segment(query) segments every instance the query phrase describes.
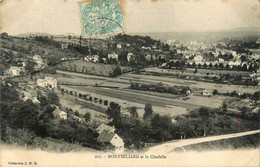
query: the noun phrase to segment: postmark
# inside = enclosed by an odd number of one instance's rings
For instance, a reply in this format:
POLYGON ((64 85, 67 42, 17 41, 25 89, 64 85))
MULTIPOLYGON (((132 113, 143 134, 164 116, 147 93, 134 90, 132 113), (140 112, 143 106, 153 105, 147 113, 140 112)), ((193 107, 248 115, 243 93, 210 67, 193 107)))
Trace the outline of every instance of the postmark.
POLYGON ((81 20, 81 24, 82 34, 85 37, 92 37, 109 34, 114 33, 124 32, 124 26, 123 11, 120 0, 98 0, 96 1, 82 1, 78 2, 80 16, 81 20))

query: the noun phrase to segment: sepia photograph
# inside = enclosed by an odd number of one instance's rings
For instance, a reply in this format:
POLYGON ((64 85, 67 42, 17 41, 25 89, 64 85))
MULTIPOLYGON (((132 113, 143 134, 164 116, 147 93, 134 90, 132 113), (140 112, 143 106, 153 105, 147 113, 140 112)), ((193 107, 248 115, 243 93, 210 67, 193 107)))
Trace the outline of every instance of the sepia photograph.
POLYGON ((211 166, 218 167, 243 166, 260 167, 260 0, 0 0, 0 167, 36 167, 137 167, 141 166, 154 167, 160 166, 171 167, 206 167, 211 166))

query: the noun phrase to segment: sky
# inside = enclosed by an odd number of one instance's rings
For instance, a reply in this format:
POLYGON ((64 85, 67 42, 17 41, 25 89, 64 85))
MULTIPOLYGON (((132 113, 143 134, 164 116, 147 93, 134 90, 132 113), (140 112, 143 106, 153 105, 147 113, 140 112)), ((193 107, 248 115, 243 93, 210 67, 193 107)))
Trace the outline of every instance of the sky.
MULTIPOLYGON (((124 0, 123 7, 125 12, 124 19, 126 31, 130 33, 141 32, 158 32, 193 31, 207 31, 231 29, 245 27, 260 27, 260 0, 156 0, 124 0)), ((81 34, 79 11, 78 12, 77 0, 2 0, 0 4, 1 14, 1 32, 6 32, 9 34, 14 35, 31 32, 36 32, 54 34, 52 35, 59 34, 74 33, 76 36, 81 34)))

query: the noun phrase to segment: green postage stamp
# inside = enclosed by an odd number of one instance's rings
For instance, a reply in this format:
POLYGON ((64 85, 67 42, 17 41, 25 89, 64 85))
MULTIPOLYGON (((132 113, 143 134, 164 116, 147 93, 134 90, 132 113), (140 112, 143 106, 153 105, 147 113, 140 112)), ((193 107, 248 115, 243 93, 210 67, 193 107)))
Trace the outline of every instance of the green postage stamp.
POLYGON ((84 1, 78 2, 79 10, 81 19, 81 23, 82 35, 85 37, 90 37, 97 36, 114 33, 123 32, 124 30, 123 10, 121 4, 122 3, 118 0, 107 0, 103 1, 84 1))

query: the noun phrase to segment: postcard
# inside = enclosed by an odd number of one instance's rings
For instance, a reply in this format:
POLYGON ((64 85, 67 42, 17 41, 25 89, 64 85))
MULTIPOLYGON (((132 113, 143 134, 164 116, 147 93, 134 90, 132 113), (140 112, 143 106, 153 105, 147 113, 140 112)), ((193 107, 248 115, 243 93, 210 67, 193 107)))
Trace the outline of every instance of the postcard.
POLYGON ((167 167, 228 166, 259 166, 260 102, 260 0, 255 0, 0 0, 0 76, 1 80, 0 85, 0 166, 5 167, 54 167, 58 166, 75 167, 135 167, 143 166, 152 167, 163 166, 167 167))

